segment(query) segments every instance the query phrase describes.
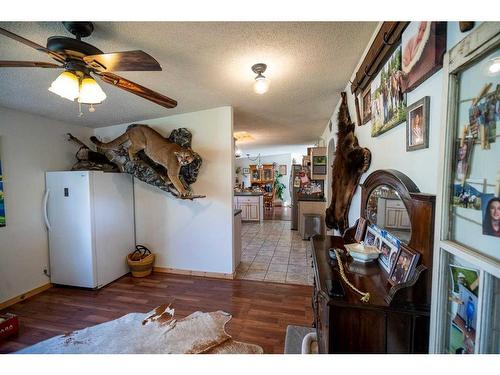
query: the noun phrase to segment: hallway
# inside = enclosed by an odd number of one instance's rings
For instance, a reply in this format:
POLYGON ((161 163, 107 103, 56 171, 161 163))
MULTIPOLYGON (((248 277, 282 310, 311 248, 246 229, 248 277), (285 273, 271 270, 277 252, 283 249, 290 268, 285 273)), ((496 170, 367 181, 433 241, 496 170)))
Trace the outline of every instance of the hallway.
POLYGON ((236 279, 265 281, 290 284, 307 285, 313 285, 313 270, 311 266, 311 252, 308 241, 303 241, 299 236, 298 232, 290 230, 291 221, 266 220, 262 223, 242 223, 242 259, 237 271, 236 279))
POLYGON ((290 221, 291 219, 291 214, 292 210, 290 207, 284 206, 275 206, 269 209, 265 208, 264 211, 264 220, 271 220, 290 221))

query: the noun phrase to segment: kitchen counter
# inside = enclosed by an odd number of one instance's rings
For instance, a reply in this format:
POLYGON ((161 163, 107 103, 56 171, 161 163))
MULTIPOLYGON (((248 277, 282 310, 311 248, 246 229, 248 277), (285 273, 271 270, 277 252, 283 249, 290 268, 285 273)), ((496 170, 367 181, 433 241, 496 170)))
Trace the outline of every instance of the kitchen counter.
POLYGON ((234 192, 234 196, 259 196, 264 194, 261 192, 234 192))
POLYGON ((314 197, 300 197, 296 200, 299 201, 309 201, 322 202, 326 202, 326 199, 324 197, 320 198, 314 197))

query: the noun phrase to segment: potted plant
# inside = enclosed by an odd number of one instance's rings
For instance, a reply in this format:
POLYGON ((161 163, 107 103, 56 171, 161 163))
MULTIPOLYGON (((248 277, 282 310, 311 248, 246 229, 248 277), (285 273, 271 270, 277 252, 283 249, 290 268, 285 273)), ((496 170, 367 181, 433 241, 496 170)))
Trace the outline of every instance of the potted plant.
POLYGON ((274 183, 273 186, 274 196, 282 202, 284 201, 284 192, 286 188, 286 185, 281 182, 280 179, 282 176, 277 170, 275 173, 274 183))

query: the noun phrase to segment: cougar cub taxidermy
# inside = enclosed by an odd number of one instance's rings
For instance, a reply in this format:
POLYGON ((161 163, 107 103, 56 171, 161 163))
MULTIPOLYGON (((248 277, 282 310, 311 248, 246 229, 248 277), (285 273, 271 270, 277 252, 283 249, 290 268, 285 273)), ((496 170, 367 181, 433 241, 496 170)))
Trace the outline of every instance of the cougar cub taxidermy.
POLYGON ((191 150, 182 147, 161 136, 158 132, 145 125, 132 125, 127 128, 125 133, 114 140, 107 143, 100 142, 96 137, 91 137, 90 140, 100 148, 106 150, 113 149, 117 149, 126 142, 130 142, 128 149, 129 158, 133 161, 138 159, 136 154, 142 149, 150 159, 166 168, 168 177, 181 196, 185 196, 189 194, 178 177, 181 167, 189 164, 194 160, 194 156, 191 150))

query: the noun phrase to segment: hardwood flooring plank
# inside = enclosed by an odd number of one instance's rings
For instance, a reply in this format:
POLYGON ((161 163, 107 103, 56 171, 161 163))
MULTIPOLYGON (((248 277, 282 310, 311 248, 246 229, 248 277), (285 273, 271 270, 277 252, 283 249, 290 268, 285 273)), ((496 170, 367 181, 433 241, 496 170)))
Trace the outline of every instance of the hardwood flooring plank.
POLYGON ((148 312, 160 304, 171 303, 177 318, 182 318, 196 311, 213 311, 222 310, 230 313, 233 317, 226 326, 226 330, 235 340, 253 343, 261 346, 265 353, 283 353, 286 330, 287 325, 293 324, 310 327, 313 317, 311 306, 312 286, 294 285, 242 280, 231 280, 159 273, 154 273, 145 278, 137 279, 127 275, 99 290, 94 290, 57 286, 10 307, 2 312, 13 312, 19 316, 21 326, 19 335, 0 342, 0 353, 10 353, 51 337, 111 320, 132 312, 148 312))

